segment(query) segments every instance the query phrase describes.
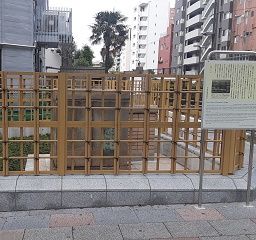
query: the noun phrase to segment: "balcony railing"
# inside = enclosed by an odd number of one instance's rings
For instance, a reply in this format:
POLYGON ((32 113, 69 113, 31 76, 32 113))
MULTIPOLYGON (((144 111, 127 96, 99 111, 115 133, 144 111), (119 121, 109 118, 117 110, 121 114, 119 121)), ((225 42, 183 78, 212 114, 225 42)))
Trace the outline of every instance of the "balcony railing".
POLYGON ((71 9, 64 9, 58 8, 44 10, 46 9, 37 6, 36 11, 36 23, 35 27, 36 39, 39 45, 46 45, 49 47, 58 47, 58 43, 72 43, 72 13, 71 9))

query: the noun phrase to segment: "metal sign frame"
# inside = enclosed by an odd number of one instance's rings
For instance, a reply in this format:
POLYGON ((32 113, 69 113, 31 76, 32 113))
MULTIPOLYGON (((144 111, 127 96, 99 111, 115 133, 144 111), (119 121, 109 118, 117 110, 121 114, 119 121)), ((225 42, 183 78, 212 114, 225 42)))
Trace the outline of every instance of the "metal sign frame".
MULTIPOLYGON (((203 183, 204 163, 205 137, 206 133, 206 129, 201 127, 201 137, 200 156, 200 160, 199 173, 200 177, 199 182, 198 205, 199 208, 202 208, 202 197, 203 183)), ((246 129, 251 131, 250 150, 249 158, 248 171, 247 189, 246 198, 246 206, 249 206, 250 199, 251 181, 252 177, 253 159, 254 147, 255 129, 246 129)), ((208 55, 207 60, 211 60, 211 57, 215 54, 235 54, 241 58, 247 58, 250 56, 256 56, 256 52, 252 51, 227 51, 213 50, 215 51, 211 51, 208 55)), ((219 60, 228 60, 225 58, 221 59, 219 60)))

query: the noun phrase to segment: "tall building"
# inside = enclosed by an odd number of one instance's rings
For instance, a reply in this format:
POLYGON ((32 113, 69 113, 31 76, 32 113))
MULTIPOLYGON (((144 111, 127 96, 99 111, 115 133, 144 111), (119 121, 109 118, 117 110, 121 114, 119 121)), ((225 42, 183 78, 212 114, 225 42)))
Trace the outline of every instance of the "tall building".
POLYGON ((51 9, 48 4, 48 0, 0 0, 0 70, 7 71, 46 71, 45 60, 45 49, 50 48, 58 48, 60 44, 71 43, 72 39, 72 14, 70 9, 51 9))
POLYGON ((175 15, 173 48, 172 67, 172 73, 183 74, 198 74, 203 72, 203 64, 210 51, 215 50, 231 50, 231 43, 232 13, 233 11, 233 0, 176 0, 176 4, 175 9, 176 13, 175 15))
POLYGON ((176 9, 172 8, 170 10, 170 18, 169 25, 167 29, 167 32, 163 34, 162 35, 159 40, 158 59, 158 73, 169 74, 172 72, 170 70, 172 58, 172 48, 173 36, 174 20, 175 10, 176 9))
POLYGON ((123 46, 121 52, 120 57, 120 72, 129 71, 130 71, 131 55, 131 28, 129 28, 128 36, 128 40, 127 38, 124 48, 123 46))
POLYGON ((157 69, 158 65, 158 50, 160 34, 166 31, 166 30, 169 25, 169 12, 170 6, 169 0, 153 0, 149 1, 143 1, 138 5, 134 8, 132 29, 131 34, 131 49, 130 53, 131 57, 130 61, 130 70, 134 69, 138 66, 142 66, 144 70, 149 69, 157 69))
POLYGON ((255 51, 256 49, 256 40, 255 42, 256 36, 256 2, 252 0, 253 1, 247 0, 236 0, 238 1, 234 1, 234 13, 233 20, 232 35, 233 39, 232 40, 233 50, 251 50, 255 51))

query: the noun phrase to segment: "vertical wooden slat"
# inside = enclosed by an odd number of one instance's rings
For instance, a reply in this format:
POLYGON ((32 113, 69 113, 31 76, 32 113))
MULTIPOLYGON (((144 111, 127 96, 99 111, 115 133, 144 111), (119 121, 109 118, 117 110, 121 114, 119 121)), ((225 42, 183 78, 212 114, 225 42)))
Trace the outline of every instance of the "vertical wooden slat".
POLYGON ((65 73, 59 73, 58 86, 58 142, 57 140, 58 145, 58 149, 57 154, 58 154, 57 158, 58 164, 58 172, 60 176, 64 176, 67 164, 67 128, 66 130, 67 122, 67 111, 66 113, 67 107, 67 77, 65 73))
POLYGON ((39 73, 34 73, 34 175, 39 175, 39 73))
POLYGON ((7 73, 5 72, 2 73, 3 80, 2 85, 3 83, 3 90, 2 103, 3 107, 2 111, 3 127, 3 137, 2 135, 3 141, 3 176, 8 176, 8 136, 8 99, 7 80, 7 73))

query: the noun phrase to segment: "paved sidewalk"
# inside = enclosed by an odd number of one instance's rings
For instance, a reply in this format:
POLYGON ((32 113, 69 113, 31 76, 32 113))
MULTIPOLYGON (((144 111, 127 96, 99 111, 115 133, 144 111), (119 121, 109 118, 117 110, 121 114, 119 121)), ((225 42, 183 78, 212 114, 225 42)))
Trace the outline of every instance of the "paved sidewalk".
POLYGON ((13 212, 0 212, 0 240, 36 240, 43 239, 48 240, 83 239, 94 240, 107 239, 112 240, 153 239, 200 240, 256 240, 256 201, 251 203, 251 207, 244 207, 245 203, 229 203, 207 204, 202 205, 206 209, 197 209, 195 205, 164 205, 123 207, 91 208, 52 210, 40 210, 13 212))

